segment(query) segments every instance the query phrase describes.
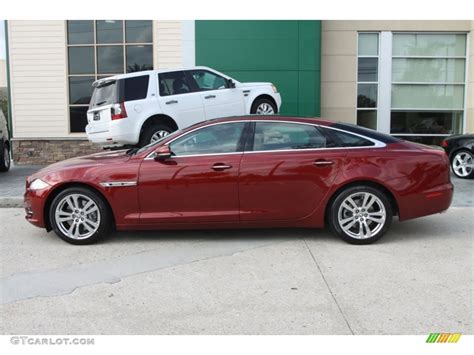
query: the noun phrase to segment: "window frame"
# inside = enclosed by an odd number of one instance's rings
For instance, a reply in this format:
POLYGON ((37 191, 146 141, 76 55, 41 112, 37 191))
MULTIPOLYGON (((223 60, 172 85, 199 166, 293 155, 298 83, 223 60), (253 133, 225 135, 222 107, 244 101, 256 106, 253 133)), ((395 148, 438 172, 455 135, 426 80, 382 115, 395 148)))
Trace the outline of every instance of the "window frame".
POLYGON ((154 70, 155 62, 155 56, 153 48, 154 40, 154 20, 145 20, 151 22, 152 30, 151 42, 142 43, 134 42, 127 42, 126 35, 126 27, 127 21, 132 21, 134 20, 116 20, 122 22, 122 42, 114 43, 98 43, 97 38, 97 20, 90 20, 93 24, 93 42, 85 44, 69 44, 69 27, 68 20, 65 20, 65 28, 66 34, 65 39, 66 55, 67 105, 68 134, 84 136, 86 132, 73 132, 71 129, 71 117, 70 110, 74 107, 88 107, 90 104, 72 104, 70 101, 70 77, 93 77, 95 81, 106 77, 110 77, 127 73, 127 46, 150 46, 152 49, 152 68, 149 70, 154 70), (104 74, 98 73, 98 47, 106 47, 109 46, 122 46, 123 58, 123 72, 111 73, 104 74), (69 48, 73 47, 92 47, 93 49, 94 72, 85 74, 71 74, 69 71, 69 48))

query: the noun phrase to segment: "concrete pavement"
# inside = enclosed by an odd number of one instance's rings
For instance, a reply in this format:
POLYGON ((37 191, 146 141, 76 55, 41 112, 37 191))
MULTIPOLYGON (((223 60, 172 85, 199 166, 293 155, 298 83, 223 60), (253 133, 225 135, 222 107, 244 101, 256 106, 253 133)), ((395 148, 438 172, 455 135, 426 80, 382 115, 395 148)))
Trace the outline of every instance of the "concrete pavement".
POLYGON ((293 229, 289 230, 195 231, 139 232, 116 233, 100 244, 88 246, 71 246, 52 234, 24 223, 22 209, 0 209, 1 280, 0 333, 5 334, 424 334, 431 332, 459 332, 473 335, 473 234, 474 208, 451 208, 447 213, 401 223, 395 220, 389 233, 374 245, 355 246, 344 243, 325 231, 293 229))

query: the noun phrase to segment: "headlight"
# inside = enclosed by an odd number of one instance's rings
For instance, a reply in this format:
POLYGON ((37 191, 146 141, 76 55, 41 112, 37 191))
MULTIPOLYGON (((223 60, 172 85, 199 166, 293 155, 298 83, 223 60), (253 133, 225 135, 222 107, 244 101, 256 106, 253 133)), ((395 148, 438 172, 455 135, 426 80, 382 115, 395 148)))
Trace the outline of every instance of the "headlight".
POLYGON ((275 93, 279 92, 278 91, 276 86, 272 84, 272 88, 274 92, 275 93))
POLYGON ((49 187, 50 185, 40 179, 36 179, 30 184, 29 189, 34 190, 40 190, 49 187))

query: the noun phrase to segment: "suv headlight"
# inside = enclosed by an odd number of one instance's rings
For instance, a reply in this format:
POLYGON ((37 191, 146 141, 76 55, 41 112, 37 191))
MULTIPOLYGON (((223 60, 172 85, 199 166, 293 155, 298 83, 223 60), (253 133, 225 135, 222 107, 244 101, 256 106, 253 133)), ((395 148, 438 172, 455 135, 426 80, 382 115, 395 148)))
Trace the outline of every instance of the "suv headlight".
POLYGON ((277 87, 273 84, 272 83, 272 88, 275 94, 276 93, 278 92, 277 87))
POLYGON ((40 190, 46 188, 50 186, 49 184, 45 182, 40 179, 36 179, 30 184, 29 189, 34 190, 40 190))

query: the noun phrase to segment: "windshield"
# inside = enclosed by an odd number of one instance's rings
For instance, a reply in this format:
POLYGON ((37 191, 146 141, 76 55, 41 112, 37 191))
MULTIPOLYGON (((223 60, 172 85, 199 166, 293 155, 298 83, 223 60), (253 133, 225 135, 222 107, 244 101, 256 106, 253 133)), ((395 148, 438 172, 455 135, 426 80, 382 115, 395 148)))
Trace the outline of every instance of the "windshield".
POLYGON ((117 98, 116 81, 111 81, 103 84, 95 88, 92 96, 90 104, 90 108, 101 106, 107 104, 113 104, 117 102, 117 98))

